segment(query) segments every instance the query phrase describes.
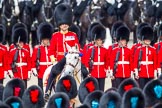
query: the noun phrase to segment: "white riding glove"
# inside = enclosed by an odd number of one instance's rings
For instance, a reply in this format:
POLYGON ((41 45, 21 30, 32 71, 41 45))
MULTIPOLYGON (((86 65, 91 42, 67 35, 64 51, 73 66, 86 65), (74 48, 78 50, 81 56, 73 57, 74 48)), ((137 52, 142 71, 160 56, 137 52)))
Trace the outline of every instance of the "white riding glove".
POLYGON ((36 68, 32 68, 31 70, 34 76, 38 76, 36 68))
POLYGON ((157 69, 158 77, 160 77, 161 73, 161 68, 159 68, 157 69))
POLYGON ((134 73, 135 78, 138 79, 139 77, 138 73, 138 69, 133 69, 135 70, 134 73))
POLYGON ((157 70, 154 70, 154 79, 157 79, 158 77, 158 75, 157 70))

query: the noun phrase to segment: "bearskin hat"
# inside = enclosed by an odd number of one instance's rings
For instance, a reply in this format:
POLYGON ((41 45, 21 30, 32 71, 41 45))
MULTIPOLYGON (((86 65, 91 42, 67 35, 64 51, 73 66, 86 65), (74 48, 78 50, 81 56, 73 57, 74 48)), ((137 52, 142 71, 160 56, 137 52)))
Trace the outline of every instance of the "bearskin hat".
POLYGON ((118 92, 119 92, 122 97, 124 93, 129 90, 135 87, 139 87, 138 83, 134 80, 131 78, 126 78, 128 79, 124 79, 120 84, 118 87, 118 92))
POLYGON ((11 107, 12 108, 24 108, 23 102, 20 97, 15 96, 12 96, 8 97, 5 101, 5 103, 11 107))
POLYGON ((96 90, 92 92, 87 95, 83 103, 84 104, 88 105, 88 107, 92 108, 95 107, 93 108, 98 108, 99 107, 99 103, 101 98, 104 93, 104 92, 100 90, 96 90))
POLYGON ((158 33, 157 31, 158 34, 157 35, 158 37, 162 36, 162 24, 160 24, 158 28, 158 33))
POLYGON ((0 108, 10 108, 10 106, 5 103, 1 101, 0 102, 0 108))
POLYGON ((58 92, 54 94, 50 97, 50 99, 49 100, 46 108, 69 108, 69 98, 67 94, 63 92, 58 92))
POLYGON ((96 78, 92 77, 88 77, 84 79, 81 83, 79 87, 79 89, 78 96, 81 103, 83 103, 84 100, 88 94, 96 90, 99 90, 98 80, 97 82, 96 78))
POLYGON ((111 107, 116 108, 120 108, 121 104, 121 97, 119 93, 115 91, 110 91, 106 92, 101 98, 100 101, 99 108, 113 108, 111 107))
POLYGON ((12 36, 12 41, 15 45, 17 42, 22 42, 27 43, 28 41, 28 34, 27 29, 26 29, 23 27, 18 27, 20 28, 16 28, 13 33, 12 36))
POLYGON ((145 108, 145 99, 143 93, 140 88, 134 87, 136 88, 133 88, 129 90, 126 92, 125 93, 123 97, 122 104, 122 108, 145 108))
POLYGON ((141 28, 145 26, 149 26, 149 23, 143 22, 139 24, 136 28, 136 34, 137 38, 141 40, 141 34, 140 36, 141 28))
POLYGON ((117 41, 125 39, 128 43, 129 39, 130 31, 128 27, 124 26, 120 26, 116 31, 117 41))
POLYGON ((116 91, 117 93, 118 89, 114 87, 110 87, 112 88, 108 88, 105 92, 106 93, 112 91, 116 91))
POLYGON ((95 40, 100 39, 104 41, 106 37, 106 29, 102 26, 100 24, 95 26, 94 26, 91 31, 91 35, 93 40, 95 40))
POLYGON ((87 38, 89 42, 94 41, 92 38, 92 33, 91 35, 92 32, 91 31, 94 26, 99 25, 99 22, 95 22, 93 23, 88 26, 87 37, 87 38))
POLYGON ((112 26, 110 33, 113 39, 118 37, 116 35, 116 30, 121 26, 126 26, 126 24, 121 21, 116 21, 118 22, 115 22, 112 26))
POLYGON ((77 34, 78 38, 79 41, 81 37, 81 31, 79 26, 74 24, 73 24, 69 27, 69 31, 71 31, 77 34))
POLYGON ((77 95, 77 85, 75 80, 74 77, 70 76, 71 75, 67 75, 63 77, 58 81, 58 83, 56 85, 56 92, 65 92, 69 97, 71 99, 75 98, 77 95))
POLYGON ((70 6, 70 5, 63 3, 60 4, 55 7, 54 14, 55 19, 58 26, 60 26, 62 24, 68 24, 70 26, 72 23, 72 16, 73 18, 72 10, 70 6))
POLYGON ((25 85, 24 81, 18 78, 15 78, 11 80, 7 82, 7 83, 4 89, 3 94, 3 101, 7 99, 8 97, 12 96, 16 96, 22 98, 22 96, 25 90, 25 85))
POLYGON ((54 29, 53 25, 47 22, 42 22, 38 27, 37 32, 37 36, 38 42, 41 42, 41 40, 47 38, 47 39, 51 39, 53 31, 53 27, 54 29))
POLYGON ((146 101, 146 107, 151 107, 157 103, 160 102, 158 103, 162 103, 162 84, 161 80, 157 79, 156 80, 152 80, 148 82, 145 86, 143 90, 146 101))
POLYGON ((0 24, 0 43, 4 42, 5 41, 6 31, 6 27, 2 24, 0 24))
POLYGON ((25 90, 24 95, 23 93, 22 99, 24 103, 24 108, 43 108, 45 104, 43 95, 43 91, 42 90, 39 86, 33 85, 31 86, 25 90))
POLYGON ((20 22, 15 24, 14 24, 12 28, 12 33, 14 33, 15 29, 19 28, 23 28, 27 29, 27 27, 24 23, 20 22))
POLYGON ((140 37, 141 35, 142 40, 147 40, 147 39, 151 41, 152 41, 154 37, 153 36, 153 28, 149 26, 145 26, 141 28, 140 37))

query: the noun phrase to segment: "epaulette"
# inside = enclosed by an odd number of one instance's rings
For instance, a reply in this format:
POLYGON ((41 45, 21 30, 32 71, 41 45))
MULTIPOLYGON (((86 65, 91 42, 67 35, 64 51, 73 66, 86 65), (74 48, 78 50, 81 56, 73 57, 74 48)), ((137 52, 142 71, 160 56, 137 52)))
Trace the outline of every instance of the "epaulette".
POLYGON ((15 47, 11 49, 10 48, 10 52, 11 52, 17 48, 15 47))
POLYGON ((29 50, 25 48, 21 48, 24 50, 28 52, 29 52, 29 50))
POLYGON ((34 48, 39 48, 39 45, 35 45, 34 48))
POLYGON ((120 47, 115 47, 111 50, 114 50, 120 47))
POLYGON ((59 31, 55 32, 51 35, 53 35, 59 33, 59 31))
POLYGON ((155 47, 150 45, 151 48, 156 49, 155 47))
POLYGON ((75 34, 76 35, 78 35, 74 32, 72 31, 68 31, 75 34))
POLYGON ((91 49, 95 46, 90 46, 89 49, 91 49))

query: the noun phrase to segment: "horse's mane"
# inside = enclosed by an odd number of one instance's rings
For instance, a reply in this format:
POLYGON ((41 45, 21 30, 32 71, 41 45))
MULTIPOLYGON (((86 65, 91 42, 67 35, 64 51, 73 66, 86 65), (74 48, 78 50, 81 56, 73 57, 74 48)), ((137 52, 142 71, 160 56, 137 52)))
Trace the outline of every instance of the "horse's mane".
MULTIPOLYGON (((51 71, 55 77, 56 76, 59 75, 62 71, 63 70, 66 63, 66 58, 65 57, 55 65, 52 67, 51 71)), ((85 66, 81 63, 81 72, 83 76, 83 78, 86 78, 88 74, 88 72, 85 66)))

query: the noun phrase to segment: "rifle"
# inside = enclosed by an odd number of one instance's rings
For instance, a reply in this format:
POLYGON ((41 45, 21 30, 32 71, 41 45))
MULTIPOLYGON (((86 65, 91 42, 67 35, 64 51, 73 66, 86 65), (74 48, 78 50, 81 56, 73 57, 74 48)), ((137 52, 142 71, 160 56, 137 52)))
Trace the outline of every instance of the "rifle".
MULTIPOLYGON (((92 50, 90 59, 89 64, 89 72, 93 71, 92 70, 94 57, 95 51, 95 47, 93 47, 92 50)), ((96 33, 94 39, 95 42, 96 37, 96 33)), ((94 44, 95 44, 95 43, 94 42, 94 44)))
POLYGON ((95 49, 93 46, 90 59, 89 64, 89 72, 93 71, 92 70, 94 57, 95 49))
POLYGON ((40 47, 38 47, 37 55, 36 62, 36 67, 37 71, 41 68, 39 67, 40 65, 40 47))
POLYGON ((17 72, 16 65, 17 60, 18 58, 19 50, 17 49, 15 54, 14 55, 14 59, 11 65, 12 69, 13 72, 17 72))
POLYGON ((18 41, 18 45, 16 45, 17 50, 16 51, 14 55, 14 59, 11 65, 11 67, 13 72, 17 72, 16 66, 17 58, 18 60, 19 49, 19 45, 20 37, 19 35, 18 41))
POLYGON ((138 65, 137 69, 140 70, 140 63, 142 59, 142 54, 143 52, 141 48, 139 53, 138 60, 138 65))
POLYGON ((113 76, 116 74, 116 69, 118 64, 117 63, 119 59, 120 55, 120 50, 118 50, 116 56, 115 60, 114 61, 113 76))

